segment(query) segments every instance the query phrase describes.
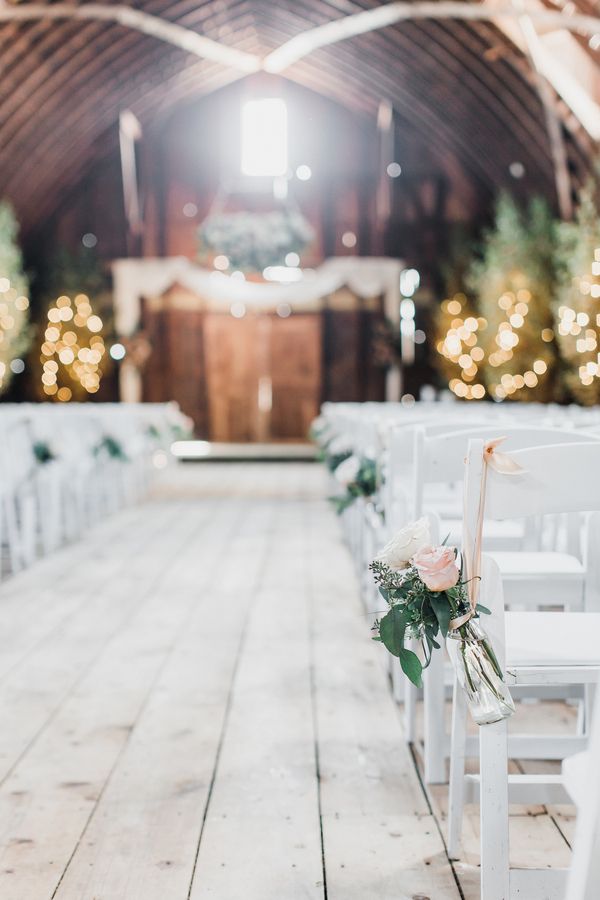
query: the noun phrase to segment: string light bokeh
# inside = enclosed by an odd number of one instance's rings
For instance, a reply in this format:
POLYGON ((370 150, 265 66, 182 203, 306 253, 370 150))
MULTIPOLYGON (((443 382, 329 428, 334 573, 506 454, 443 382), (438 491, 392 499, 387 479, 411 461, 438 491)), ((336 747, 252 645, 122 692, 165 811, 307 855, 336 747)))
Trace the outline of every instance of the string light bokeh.
POLYGON ((107 350, 101 333, 103 326, 102 319, 94 313, 88 295, 78 294, 72 299, 65 295, 60 296, 48 310, 47 317, 48 322, 41 347, 40 361, 42 365, 41 381, 44 394, 48 397, 66 403, 76 396, 98 393, 103 372, 102 365, 107 350))
POLYGON ((479 342, 482 333, 488 326, 487 319, 472 314, 465 294, 459 292, 442 302, 442 312, 445 317, 452 317, 446 333, 436 344, 437 352, 449 362, 451 371, 456 371, 456 375, 449 380, 449 387, 458 398, 480 400, 486 396, 486 388, 481 379, 480 368, 485 359, 485 352, 479 342))
MULTIPOLYGON (((14 355, 11 351, 14 344, 22 330, 29 306, 29 299, 12 285, 9 278, 0 275, 0 356, 6 356, 6 360, 0 358, 0 390, 3 386, 6 378, 10 374, 8 368, 10 364, 14 362, 14 355)), ((13 366, 12 372, 16 371, 13 366)))
POLYGON ((572 289, 575 295, 576 308, 565 304, 560 306, 558 310, 559 321, 558 326, 559 337, 575 347, 575 355, 571 346, 571 354, 576 362, 579 381, 583 387, 590 387, 600 376, 600 355, 598 351, 600 328, 600 314, 596 312, 600 295, 600 246, 594 250, 589 270, 581 276, 575 276, 572 280, 572 289))
MULTIPOLYGON (((497 302, 505 317, 498 325, 493 339, 486 333, 490 323, 483 317, 474 315, 464 293, 457 293, 442 303, 442 314, 453 317, 445 334, 436 344, 437 352, 456 368, 457 372, 449 381, 449 388, 458 398, 470 400, 482 400, 488 395, 497 400, 502 400, 515 394, 524 388, 535 389, 548 371, 548 364, 540 350, 540 357, 533 361, 531 368, 521 372, 505 372, 497 378, 492 374, 493 370, 510 363, 521 340, 519 332, 526 322, 532 293, 522 287, 515 292, 509 291, 502 294, 497 302)), ((539 335, 540 346, 551 343, 554 339, 553 329, 544 328, 539 335)))

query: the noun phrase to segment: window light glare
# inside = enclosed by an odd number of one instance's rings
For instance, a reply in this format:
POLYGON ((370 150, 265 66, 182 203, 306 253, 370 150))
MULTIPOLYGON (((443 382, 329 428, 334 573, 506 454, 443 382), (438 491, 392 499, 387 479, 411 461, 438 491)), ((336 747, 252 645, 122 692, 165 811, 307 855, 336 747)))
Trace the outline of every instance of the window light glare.
POLYGON ((277 177, 286 174, 288 167, 287 127, 287 110, 285 102, 278 98, 266 98, 248 101, 242 106, 242 156, 241 163, 242 173, 249 176, 277 177))

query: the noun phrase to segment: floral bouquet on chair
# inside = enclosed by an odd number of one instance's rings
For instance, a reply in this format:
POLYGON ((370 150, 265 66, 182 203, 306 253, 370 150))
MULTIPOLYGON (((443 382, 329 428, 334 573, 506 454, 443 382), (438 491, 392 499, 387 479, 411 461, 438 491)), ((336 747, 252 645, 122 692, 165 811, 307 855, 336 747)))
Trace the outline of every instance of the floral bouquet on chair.
POLYGON ((514 704, 503 679, 503 674, 489 639, 479 622, 479 615, 491 612, 473 600, 469 593, 469 582, 464 580, 457 551, 444 545, 432 547, 428 519, 423 518, 398 532, 383 549, 370 566, 382 596, 389 606, 389 611, 374 623, 375 640, 381 641, 391 654, 398 657, 403 671, 413 684, 421 687, 423 670, 429 665, 433 652, 442 648, 438 639, 451 638, 457 645, 448 645, 458 680, 465 693, 472 716, 478 724, 486 724, 506 718, 514 712, 514 704), (405 646, 408 638, 421 646, 420 655, 405 646))
POLYGON ((375 495, 379 485, 379 476, 377 463, 374 459, 364 456, 357 456, 353 454, 338 464, 333 473, 334 477, 344 492, 328 498, 338 513, 340 515, 360 497, 371 498, 375 495))

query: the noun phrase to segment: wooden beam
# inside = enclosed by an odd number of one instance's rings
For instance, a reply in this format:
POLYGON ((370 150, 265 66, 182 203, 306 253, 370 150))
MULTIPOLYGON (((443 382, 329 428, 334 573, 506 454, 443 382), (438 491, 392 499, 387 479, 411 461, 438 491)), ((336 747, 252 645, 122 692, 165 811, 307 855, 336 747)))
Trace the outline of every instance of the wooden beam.
POLYGON ((127 229, 128 248, 130 255, 139 250, 139 242, 143 229, 143 223, 139 191, 136 154, 136 142, 142 138, 142 128, 138 118, 128 109, 120 111, 119 120, 119 139, 124 207, 127 229))
POLYGON ((539 61, 540 49, 539 37, 523 0, 513 0, 514 8, 520 12, 518 23, 526 46, 526 54, 530 61, 536 81, 537 89, 544 111, 549 142, 554 171, 555 184, 560 214, 564 220, 571 220, 573 213, 573 206, 567 155, 562 129, 562 123, 555 107, 554 98, 550 84, 544 75, 539 61))

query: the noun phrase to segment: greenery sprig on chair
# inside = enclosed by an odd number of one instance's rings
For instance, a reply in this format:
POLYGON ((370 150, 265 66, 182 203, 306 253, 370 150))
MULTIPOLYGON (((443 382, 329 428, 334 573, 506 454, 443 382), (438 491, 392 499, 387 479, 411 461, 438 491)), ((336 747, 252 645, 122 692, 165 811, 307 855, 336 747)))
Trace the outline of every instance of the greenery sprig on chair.
POLYGON ((344 489, 344 494, 330 497, 330 501, 334 506, 338 514, 342 514, 347 509, 360 497, 370 498, 374 496, 379 486, 379 472, 377 463, 373 458, 350 455, 335 468, 334 476, 344 489))
POLYGON ((106 455, 112 459, 128 462, 129 458, 126 453, 120 441, 111 435, 104 435, 94 449, 94 455, 98 456, 102 454, 106 455))
POLYGON ((55 460, 57 457, 48 442, 40 440, 33 443, 33 452, 37 462, 42 465, 46 464, 55 460))

